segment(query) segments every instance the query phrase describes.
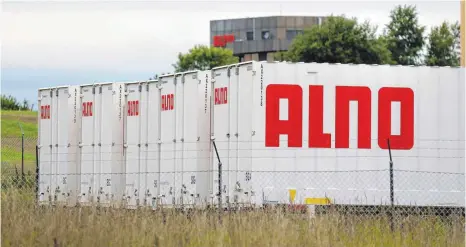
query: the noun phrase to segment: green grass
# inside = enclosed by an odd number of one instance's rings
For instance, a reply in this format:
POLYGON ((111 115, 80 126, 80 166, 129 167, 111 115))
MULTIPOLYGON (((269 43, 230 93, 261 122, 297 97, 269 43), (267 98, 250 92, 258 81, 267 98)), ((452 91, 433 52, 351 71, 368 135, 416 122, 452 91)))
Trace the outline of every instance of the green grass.
POLYGON ((1 154, 2 168, 6 168, 8 166, 17 166, 21 164, 21 129, 19 125, 20 123, 24 132, 25 155, 24 156, 26 168, 30 168, 35 166, 35 147, 38 133, 37 118, 37 111, 7 111, 1 110, 1 154))
POLYGON ((1 134, 2 138, 7 137, 21 137, 21 130, 18 123, 20 123, 23 129, 25 136, 29 138, 33 138, 37 137, 38 128, 37 123, 37 111, 5 111, 1 110, 1 134))

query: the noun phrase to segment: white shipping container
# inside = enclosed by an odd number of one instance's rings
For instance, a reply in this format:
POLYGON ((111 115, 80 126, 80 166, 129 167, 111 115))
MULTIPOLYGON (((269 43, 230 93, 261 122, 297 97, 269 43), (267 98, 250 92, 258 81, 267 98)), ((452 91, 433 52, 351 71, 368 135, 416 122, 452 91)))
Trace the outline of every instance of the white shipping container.
POLYGON ((147 207, 201 206, 217 203, 218 183, 218 161, 211 140, 215 141, 222 164, 222 200, 225 206, 272 203, 304 203, 308 197, 329 197, 336 204, 377 205, 390 203, 388 138, 393 154, 395 203, 399 205, 442 205, 464 206, 465 100, 464 69, 427 67, 324 64, 311 63, 305 64, 247 62, 218 68, 208 71, 196 71, 162 76, 156 81, 129 83, 104 83, 43 89, 39 89, 39 202, 44 203, 63 203, 69 205, 98 203, 104 206, 125 204, 128 208, 147 207), (296 196, 291 195, 290 190, 296 190, 296 196))
MULTIPOLYGON (((226 206, 229 205, 247 204, 251 203, 251 195, 252 189, 250 180, 252 168, 251 149, 252 145, 251 140, 253 133, 253 110, 252 105, 253 95, 251 90, 253 81, 251 79, 256 78, 257 63, 248 63, 223 67, 214 69, 212 73, 212 112, 213 126, 211 135, 216 144, 222 164, 222 201, 226 206)), ((217 174, 214 178, 214 190, 218 191, 218 163, 216 155, 213 155, 213 171, 217 174)))
MULTIPOLYGON (((224 203, 251 201, 259 205, 268 202, 290 203, 288 190, 297 189, 297 196, 291 201, 303 204, 306 197, 329 197, 333 203, 378 205, 390 202, 387 139, 390 139, 395 171, 394 179, 395 203, 399 205, 447 205, 464 206, 464 140, 465 134, 464 71, 458 68, 447 68, 367 65, 265 63, 251 62, 213 69, 212 92, 213 99, 212 112, 213 119, 212 136, 216 143, 223 166, 223 185, 224 203)), ((212 155, 213 170, 216 170, 216 156, 212 155)))
POLYGON ((113 203, 116 207, 122 202, 123 198, 125 169, 123 159, 123 119, 124 91, 125 84, 119 83, 98 83, 100 84, 86 85, 81 86, 81 113, 80 154, 81 173, 79 202, 83 205, 95 203, 105 206, 109 206, 113 203))
POLYGON ((161 134, 160 139, 160 181, 162 204, 170 206, 181 205, 188 207, 207 203, 209 195, 208 188, 209 184, 207 178, 209 174, 210 140, 209 132, 210 128, 210 111, 208 101, 210 90, 208 86, 209 72, 193 71, 184 73, 165 76, 160 77, 160 119, 160 130, 161 134))
POLYGON ((159 105, 154 105, 151 101, 156 98, 157 90, 150 90, 150 83, 139 82, 126 84, 125 111, 125 133, 124 142, 125 150, 124 154, 126 171, 125 182, 126 186, 124 195, 126 199, 127 207, 134 208, 141 204, 149 206, 156 201, 151 198, 156 198, 157 192, 153 186, 149 186, 147 178, 149 173, 156 173, 157 169, 151 169, 150 164, 155 164, 155 160, 153 161, 148 156, 149 142, 156 145, 156 139, 152 141, 151 137, 157 137, 158 133, 157 128, 158 128, 157 113, 155 110, 159 105), (151 132, 156 132, 155 135, 150 135, 151 132), (153 98, 151 94, 154 93, 153 98))
POLYGON ((209 168, 210 156, 210 109, 209 105, 210 87, 209 72, 195 71, 165 76, 160 77, 160 82, 138 83, 127 83, 125 138, 126 188, 125 195, 129 208, 135 208, 139 206, 157 206, 172 207, 176 205, 182 205, 186 207, 192 207, 207 201, 210 196, 208 178, 210 174, 209 168))
POLYGON ((38 142, 39 152, 39 203, 45 203, 60 204, 72 206, 76 204, 76 200, 78 191, 78 184, 80 169, 77 159, 78 147, 79 119, 79 100, 80 94, 79 87, 75 86, 64 86, 55 88, 39 89, 39 95, 38 106, 39 112, 38 116, 39 134, 38 142))

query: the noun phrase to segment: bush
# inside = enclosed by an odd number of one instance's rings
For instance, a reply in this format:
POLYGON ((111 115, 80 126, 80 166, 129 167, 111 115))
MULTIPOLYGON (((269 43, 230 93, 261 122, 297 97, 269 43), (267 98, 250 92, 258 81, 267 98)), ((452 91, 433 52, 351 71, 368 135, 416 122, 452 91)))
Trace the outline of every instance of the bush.
POLYGON ((1 109, 4 110, 30 110, 31 108, 28 100, 24 99, 22 103, 20 102, 14 97, 10 95, 1 95, 1 109))

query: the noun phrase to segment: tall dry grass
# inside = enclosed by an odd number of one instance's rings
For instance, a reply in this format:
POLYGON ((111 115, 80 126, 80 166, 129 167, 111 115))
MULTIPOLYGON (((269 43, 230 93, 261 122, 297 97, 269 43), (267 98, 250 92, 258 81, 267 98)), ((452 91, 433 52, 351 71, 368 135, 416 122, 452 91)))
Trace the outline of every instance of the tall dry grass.
POLYGON ((188 215, 166 210, 162 213, 148 210, 124 210, 89 208, 36 207, 31 194, 11 189, 2 191, 2 246, 100 246, 256 246, 359 246, 407 246, 411 247, 442 246, 465 246, 464 221, 463 216, 445 218, 431 217, 421 218, 417 217, 397 218, 396 231, 391 233, 388 221, 382 217, 323 215, 311 220, 302 215, 285 213, 276 211, 258 212, 224 213, 221 225, 218 220, 218 214, 214 212, 199 212, 188 215))

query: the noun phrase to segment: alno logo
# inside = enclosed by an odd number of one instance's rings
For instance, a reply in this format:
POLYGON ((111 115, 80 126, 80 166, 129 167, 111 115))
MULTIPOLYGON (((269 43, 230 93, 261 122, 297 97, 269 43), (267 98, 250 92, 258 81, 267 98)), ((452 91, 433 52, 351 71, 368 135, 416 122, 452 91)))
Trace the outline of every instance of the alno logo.
MULTIPOLYGON (((303 88, 297 85, 270 84, 266 89, 266 121, 265 146, 270 147, 279 147, 279 135, 288 135, 288 147, 303 147, 303 121, 308 123, 308 148, 331 148, 331 139, 332 133, 324 133, 323 128, 324 113, 323 108, 323 85, 311 85, 305 90, 309 90, 309 98, 307 103, 303 101, 303 88), (280 99, 286 99, 288 103, 288 119, 280 120, 280 99), (308 104, 309 119, 303 120, 303 104, 308 104)), ((409 150, 414 146, 414 92, 411 88, 383 87, 378 90, 378 146, 382 149, 388 149, 387 141, 389 137, 392 149, 409 150), (391 102, 400 102, 400 135, 391 135, 391 102)), ((356 86, 335 86, 335 144, 334 148, 349 148, 349 137, 350 101, 357 101, 358 105, 357 114, 358 118, 357 134, 357 148, 362 149, 371 149, 371 116, 373 109, 371 109, 371 101, 372 93, 370 87, 356 86)))
POLYGON ((42 105, 41 108, 40 113, 41 111, 41 119, 50 119, 50 105, 42 105))
POLYGON ((215 88, 214 93, 214 104, 216 105, 227 104, 228 102, 228 88, 226 87, 222 87, 220 88, 215 88))
POLYGON ((174 94, 166 94, 161 96, 161 109, 162 111, 166 111, 173 110, 174 108, 174 94))
POLYGON ((139 101, 137 100, 133 101, 128 101, 128 116, 138 116, 139 114, 139 101))
POLYGON ((93 102, 83 102, 82 105, 82 116, 84 117, 88 117, 93 116, 93 102))

